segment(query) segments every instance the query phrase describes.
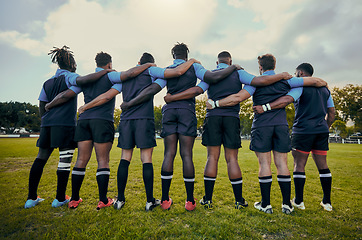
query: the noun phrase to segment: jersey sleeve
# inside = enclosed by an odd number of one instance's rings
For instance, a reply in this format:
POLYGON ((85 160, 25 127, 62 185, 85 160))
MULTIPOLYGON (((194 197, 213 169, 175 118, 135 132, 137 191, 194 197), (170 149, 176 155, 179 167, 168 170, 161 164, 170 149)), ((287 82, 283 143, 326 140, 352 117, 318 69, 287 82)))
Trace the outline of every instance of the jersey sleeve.
POLYGON ((197 86, 201 88, 203 91, 204 93, 207 89, 208 91, 209 85, 210 84, 205 83, 207 82, 201 81, 197 86))
POLYGON ((292 78, 287 80, 287 81, 291 88, 294 88, 303 87, 304 81, 302 77, 294 77, 292 78))
POLYGON ((42 88, 42 89, 39 96, 38 100, 41 101, 45 102, 49 102, 48 98, 45 92, 44 88, 42 88))
POLYGON ((82 92, 82 89, 80 87, 74 86, 70 86, 72 87, 68 88, 77 94, 80 94, 78 93, 82 92))
POLYGON ((251 82, 255 76, 256 75, 253 75, 249 73, 244 70, 238 70, 239 78, 240 82, 244 84, 249 85, 251 84, 251 82))
POLYGON ((122 89, 122 84, 121 83, 115 84, 111 87, 116 90, 120 93, 121 93, 122 89))
POLYGON ((67 72, 64 73, 66 83, 69 89, 72 86, 77 86, 76 79, 78 78, 79 74, 67 71, 67 72))
POLYGON ((330 95, 327 101, 327 108, 330 108, 335 107, 333 100, 331 95, 330 95))
POLYGON ((121 77, 121 72, 114 72, 116 71, 107 73, 107 75, 110 81, 114 84, 121 83, 121 80, 120 75, 121 77))
POLYGON ((256 88, 252 86, 248 85, 244 85, 244 88, 243 89, 245 90, 252 96, 256 90, 256 88))
POLYGON ((161 87, 162 90, 165 86, 166 86, 167 82, 166 80, 160 78, 158 79, 157 79, 153 82, 157 84, 161 87))
POLYGON ((303 87, 299 87, 297 88, 293 88, 286 94, 288 95, 292 97, 293 97, 294 101, 297 101, 300 97, 301 96, 303 91, 303 87))
POLYGON ((148 68, 149 73, 151 76, 152 77, 156 79, 158 78, 163 79, 164 77, 164 73, 166 69, 158 67, 152 67, 154 66, 148 68))
POLYGON ((204 76, 207 71, 202 65, 197 63, 193 63, 192 67, 193 65, 195 72, 195 73, 198 79, 202 80, 202 81, 204 80, 204 76))

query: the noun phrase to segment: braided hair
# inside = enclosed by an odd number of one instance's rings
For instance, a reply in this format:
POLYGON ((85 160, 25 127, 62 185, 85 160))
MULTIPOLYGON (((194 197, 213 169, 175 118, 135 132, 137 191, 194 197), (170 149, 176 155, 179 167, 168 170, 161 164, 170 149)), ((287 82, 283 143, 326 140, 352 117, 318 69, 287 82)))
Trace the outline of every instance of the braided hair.
POLYGON ((174 59, 187 59, 189 51, 189 50, 186 44, 177 42, 171 50, 171 53, 174 59))
POLYGON ((69 47, 64 45, 62 48, 53 47, 53 49, 47 54, 52 56, 51 57, 52 62, 58 64, 58 65, 60 69, 64 69, 69 71, 74 72, 76 71, 76 65, 77 67, 73 54, 74 53, 68 49, 70 49, 69 47))

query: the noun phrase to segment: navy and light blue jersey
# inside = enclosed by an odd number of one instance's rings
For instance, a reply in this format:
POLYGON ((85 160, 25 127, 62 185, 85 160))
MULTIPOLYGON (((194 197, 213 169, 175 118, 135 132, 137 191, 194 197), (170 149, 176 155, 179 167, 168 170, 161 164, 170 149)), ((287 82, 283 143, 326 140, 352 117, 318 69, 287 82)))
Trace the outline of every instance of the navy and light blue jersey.
MULTIPOLYGON (((122 91, 122 84, 116 83, 120 77, 120 73, 114 72, 117 74, 110 74, 111 72, 104 75, 97 81, 93 83, 84 85, 81 88, 84 95, 84 100, 87 104, 100 95, 106 92, 110 89, 113 88, 120 92, 122 91)), ((113 117, 114 113, 115 102, 115 98, 104 104, 87 110, 83 113, 79 115, 79 120, 90 119, 101 119, 110 121, 114 121, 113 117)), ((101 68, 96 68, 96 73, 104 69, 101 68)))
MULTIPOLYGON (((43 115, 41 121, 41 127, 54 126, 76 126, 77 97, 74 97, 65 103, 59 106, 52 108, 43 115)), ((70 89, 77 94, 82 90, 77 87, 72 86, 68 81, 72 78, 76 78, 80 75, 68 71, 63 69, 58 69, 55 75, 44 83, 42 90, 38 99, 44 102, 49 102, 53 100, 58 94, 68 89, 70 89)))
MULTIPOLYGON (((168 93, 172 94, 176 94, 184 91, 190 88, 195 87, 197 82, 197 78, 201 80, 202 82, 197 85, 205 91, 205 88, 207 85, 203 80, 204 76, 207 71, 203 66, 195 62, 182 76, 174 78, 167 79, 167 81, 162 79, 157 83, 162 87, 167 86, 168 93)), ((164 105, 161 112, 164 112, 169 109, 176 108, 181 108, 188 109, 195 113, 195 97, 190 99, 182 100, 169 103, 164 105)), ((167 68, 175 68, 179 65, 185 62, 185 60, 179 59, 175 59, 173 64, 167 68)))
POLYGON ((318 88, 312 87, 302 87, 303 91, 300 98, 296 99, 294 104, 295 108, 295 118, 292 131, 298 134, 308 134, 327 133, 329 132, 329 128, 325 117, 329 108, 334 107, 334 103, 329 90, 325 87, 318 88))
MULTIPOLYGON (((208 93, 208 98, 216 101, 224 98, 232 94, 238 93, 242 88, 242 84, 250 84, 255 76, 250 74, 243 70, 233 71, 229 76, 215 84, 207 85, 208 93)), ((230 116, 239 118, 240 104, 235 104, 237 105, 227 107, 223 107, 211 109, 211 110, 207 109, 206 117, 213 116, 230 116)), ((230 66, 224 63, 220 63, 214 71, 219 71, 230 66)), ((248 92, 248 88, 243 88, 246 89, 248 92)))
MULTIPOLYGON (((164 73, 165 69, 157 67, 150 67, 134 78, 127 81, 123 82, 123 90, 122 88, 123 101, 128 102, 137 96, 140 92, 146 88, 154 82, 160 85, 161 80, 155 80, 157 79, 164 78, 164 73)), ((140 119, 154 119, 154 112, 153 97, 147 101, 140 104, 132 107, 126 111, 122 111, 121 117, 121 121, 123 120, 140 119)))
MULTIPOLYGON (((296 99, 300 96, 302 90, 303 82, 304 84, 303 78, 298 78, 294 77, 288 80, 282 80, 270 85, 262 87, 257 87, 253 95, 253 105, 263 105, 274 101, 282 96, 289 95, 296 99), (296 88, 295 90, 291 91, 291 88, 296 88)), ((254 114, 254 120, 253 118, 252 128, 263 127, 267 126, 288 125, 286 117, 286 112, 284 107, 280 109, 274 109, 266 112, 262 114, 254 114)), ((262 74, 265 75, 275 75, 275 71, 267 71, 262 74)))

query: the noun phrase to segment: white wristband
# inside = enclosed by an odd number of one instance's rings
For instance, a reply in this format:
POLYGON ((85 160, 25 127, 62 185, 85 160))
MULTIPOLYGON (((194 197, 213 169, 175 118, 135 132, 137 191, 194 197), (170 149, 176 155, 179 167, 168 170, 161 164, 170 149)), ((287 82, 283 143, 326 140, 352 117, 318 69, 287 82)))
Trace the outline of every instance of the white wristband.
POLYGON ((216 107, 220 107, 219 104, 219 100, 215 101, 215 103, 216 107))
POLYGON ((213 110, 215 107, 215 102, 213 100, 209 99, 208 98, 208 102, 212 107, 213 110))
POLYGON ((262 105, 262 107, 265 113, 267 111, 267 107, 264 105, 262 105))
POLYGON ((267 103, 266 106, 268 110, 271 110, 271 107, 269 103, 267 103))

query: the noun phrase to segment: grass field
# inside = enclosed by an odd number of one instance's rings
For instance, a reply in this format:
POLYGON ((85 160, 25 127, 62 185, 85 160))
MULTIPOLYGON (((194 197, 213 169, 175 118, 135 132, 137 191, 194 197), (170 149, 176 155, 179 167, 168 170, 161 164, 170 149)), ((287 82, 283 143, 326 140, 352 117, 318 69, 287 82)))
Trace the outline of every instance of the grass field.
MULTIPOLYGON (((187 212, 184 207, 185 191, 182 175, 181 159, 177 156, 170 194, 174 201, 170 211, 164 211, 159 207, 150 212, 144 212, 145 196, 139 150, 135 151, 131 164, 126 193, 126 205, 120 212, 110 208, 97 211, 98 191, 95 178, 96 162, 94 155, 87 168, 84 182, 80 194, 84 201, 75 210, 64 207, 55 209, 50 206, 55 196, 58 155, 57 149, 53 154, 45 167, 38 194, 46 200, 30 210, 22 208, 26 200, 29 171, 37 153, 35 145, 36 139, 25 138, 21 139, 0 139, 0 207, 0 239, 7 239, 138 239, 294 239, 362 239, 361 222, 361 189, 362 164, 361 159, 362 145, 331 144, 328 159, 333 178, 332 197, 333 212, 325 212, 319 205, 322 195, 318 172, 312 159, 310 157, 306 170, 307 180, 305 190, 305 211, 297 210, 291 215, 286 215, 281 212, 281 196, 276 177, 276 170, 273 165, 273 178, 271 202, 275 213, 269 215, 259 212, 252 206, 254 202, 260 200, 260 193, 258 181, 258 164, 254 153, 248 150, 249 141, 243 141, 243 147, 239 152, 239 163, 243 171, 244 195, 250 206, 242 211, 234 209, 232 188, 228 179, 225 160, 220 158, 218 175, 213 198, 214 210, 205 210, 199 204, 194 212, 187 212)), ((206 150, 197 139, 194 149, 194 160, 196 172, 195 197, 199 199, 203 196, 203 170, 206 160, 206 150)), ((153 157, 155 173, 154 196, 161 197, 160 169, 163 157, 163 140, 158 140, 159 146, 155 148, 153 157)), ((116 140, 111 153, 111 172, 108 196, 113 197, 117 195, 116 182, 116 174, 121 152, 116 146, 116 140)), ((290 153, 289 158, 289 169, 292 169, 292 158, 290 153)), ((71 195, 71 184, 69 180, 67 194, 71 195)), ((292 194, 294 188, 292 183, 292 194)))

